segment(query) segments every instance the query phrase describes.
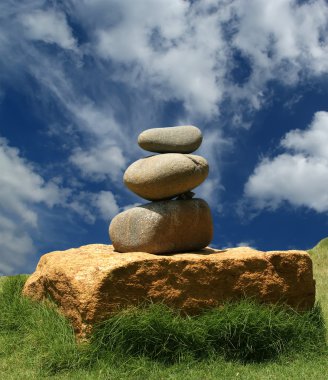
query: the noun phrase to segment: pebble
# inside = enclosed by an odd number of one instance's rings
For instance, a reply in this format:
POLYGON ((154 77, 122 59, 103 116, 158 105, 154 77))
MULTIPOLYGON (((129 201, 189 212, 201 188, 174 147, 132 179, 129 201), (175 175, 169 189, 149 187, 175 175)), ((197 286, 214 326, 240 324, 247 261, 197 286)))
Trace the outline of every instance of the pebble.
POLYGON ((177 196, 193 189, 202 183, 206 178, 208 174, 209 168, 208 164, 205 158, 196 155, 176 153, 168 153, 166 154, 156 155, 137 160, 128 167, 124 174, 123 180, 125 185, 132 191, 141 197, 148 200, 160 200, 171 199, 177 196))
POLYGON ((146 130, 139 135, 138 139, 138 143, 141 148, 148 151, 160 153, 191 153, 197 149, 201 145, 202 139, 202 133, 197 127, 188 125, 186 126, 180 126, 164 128, 155 128, 146 130))

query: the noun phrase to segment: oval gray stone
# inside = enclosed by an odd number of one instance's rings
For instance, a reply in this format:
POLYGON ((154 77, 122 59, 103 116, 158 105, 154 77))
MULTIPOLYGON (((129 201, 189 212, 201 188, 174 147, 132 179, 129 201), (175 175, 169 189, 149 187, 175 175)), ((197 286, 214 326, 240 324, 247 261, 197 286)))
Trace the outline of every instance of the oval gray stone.
POLYGON ((197 127, 189 125, 187 126, 180 126, 164 128, 155 128, 146 130, 141 133, 138 138, 138 143, 141 148, 148 151, 160 153, 190 153, 196 150, 201 145, 202 139, 202 133, 197 127))
POLYGON ((126 186, 132 191, 141 197, 150 200, 160 200, 169 199, 193 189, 202 183, 207 177, 209 169, 206 159, 200 156, 194 155, 174 153, 169 153, 165 154, 157 155, 141 159, 131 164, 124 173, 123 179, 126 186))
POLYGON ((115 216, 111 222, 109 228, 109 232, 110 238, 115 249, 120 252, 136 252, 140 251, 157 254, 160 253, 192 251, 199 250, 207 246, 212 239, 213 233, 213 226, 211 214, 208 204, 203 199, 192 199, 188 200, 174 200, 149 203, 145 205, 132 208, 125 211, 115 216))

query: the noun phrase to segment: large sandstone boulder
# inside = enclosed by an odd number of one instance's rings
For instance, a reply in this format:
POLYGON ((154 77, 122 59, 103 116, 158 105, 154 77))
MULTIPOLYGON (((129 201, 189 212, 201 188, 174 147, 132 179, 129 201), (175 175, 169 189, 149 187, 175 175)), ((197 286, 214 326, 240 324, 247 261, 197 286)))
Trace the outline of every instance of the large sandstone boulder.
POLYGON ((196 155, 176 153, 167 153, 140 159, 130 165, 125 172, 123 177, 124 183, 129 189, 141 197, 150 200, 160 200, 169 199, 193 189, 199 185, 208 177, 209 167, 205 158, 196 155))
POLYGON ((180 126, 164 128, 155 128, 146 130, 141 133, 138 138, 138 143, 140 147, 148 151, 162 153, 190 153, 196 150, 201 145, 202 139, 202 133, 197 127, 189 125, 187 126, 180 126))
POLYGON ((262 252, 247 248, 236 248, 219 251, 210 248, 197 252, 162 256, 139 252, 121 254, 114 251, 112 246, 95 244, 65 251, 55 251, 42 256, 34 274, 28 278, 22 293, 38 301, 51 297, 59 307, 62 313, 70 319, 79 338, 87 337, 95 323, 103 320, 119 309, 131 305, 136 305, 146 299, 155 302, 161 302, 190 314, 198 313, 205 308, 215 307, 227 300, 237 300, 244 297, 255 297, 258 301, 266 303, 283 303, 299 310, 306 310, 313 307, 315 299, 315 282, 313 278, 311 257, 304 251, 282 251, 262 252))
POLYGON ((140 251, 157 254, 160 253, 190 251, 201 249, 207 246, 211 242, 213 234, 213 224, 210 209, 207 203, 201 199, 191 199, 187 200, 177 200, 153 202, 148 204, 132 208, 120 213, 114 217, 109 226, 109 234, 114 247, 118 252, 127 252, 140 251))

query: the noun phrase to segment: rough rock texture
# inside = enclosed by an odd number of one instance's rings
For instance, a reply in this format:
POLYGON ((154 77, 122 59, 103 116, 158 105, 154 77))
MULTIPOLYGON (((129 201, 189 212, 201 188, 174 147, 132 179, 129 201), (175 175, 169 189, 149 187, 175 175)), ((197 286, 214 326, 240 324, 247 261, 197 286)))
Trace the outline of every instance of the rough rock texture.
POLYGON ((139 252, 121 254, 114 251, 112 246, 95 244, 65 251, 55 251, 42 256, 35 272, 27 281, 23 290, 24 295, 40 300, 50 296, 59 306, 61 311, 70 319, 79 338, 83 338, 90 333, 94 324, 106 318, 118 309, 130 305, 135 305, 146 299, 163 302, 190 314, 198 313, 204 308, 214 307, 229 299, 239 299, 245 296, 250 296, 266 303, 275 303, 280 302, 301 310, 312 309, 315 299, 315 283, 313 279, 311 258, 305 251, 282 251, 262 252, 247 248, 235 248, 222 251, 207 249, 197 252, 162 256, 139 252))
POLYGON ((201 199, 191 199, 189 200, 172 200, 155 202, 129 209, 115 216, 111 222, 109 228, 109 234, 114 247, 118 252, 126 252, 141 251, 155 254, 169 252, 178 252, 202 249, 207 246, 211 242, 213 234, 213 227, 210 209, 207 203, 201 199))
POLYGON ((132 191, 143 198, 150 200, 158 200, 169 199, 193 189, 202 183, 207 177, 209 169, 207 161, 201 156, 177 153, 168 153, 166 154, 156 155, 141 159, 131 164, 124 173, 123 179, 126 186, 132 191))
POLYGON ((141 133, 138 138, 138 143, 141 148, 148 151, 162 153, 190 153, 196 150, 201 145, 202 139, 202 132, 196 127, 188 125, 189 126, 182 126, 163 128, 157 128, 149 129, 141 133))

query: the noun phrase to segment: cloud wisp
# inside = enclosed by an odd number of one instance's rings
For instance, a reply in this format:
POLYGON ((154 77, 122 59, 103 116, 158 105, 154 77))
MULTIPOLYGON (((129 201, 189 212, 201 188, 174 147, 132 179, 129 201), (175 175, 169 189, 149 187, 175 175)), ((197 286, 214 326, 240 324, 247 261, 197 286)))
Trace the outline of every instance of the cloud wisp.
POLYGON ((53 43, 64 49, 69 49, 76 50, 76 41, 73 36, 70 28, 67 23, 65 15, 63 13, 52 10, 36 10, 29 13, 25 13, 21 15, 20 20, 27 38, 36 41, 42 41, 45 43, 53 43))

